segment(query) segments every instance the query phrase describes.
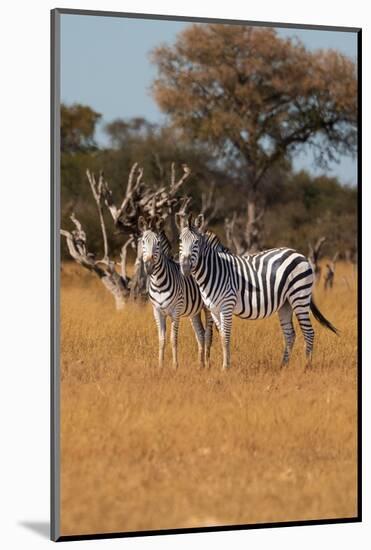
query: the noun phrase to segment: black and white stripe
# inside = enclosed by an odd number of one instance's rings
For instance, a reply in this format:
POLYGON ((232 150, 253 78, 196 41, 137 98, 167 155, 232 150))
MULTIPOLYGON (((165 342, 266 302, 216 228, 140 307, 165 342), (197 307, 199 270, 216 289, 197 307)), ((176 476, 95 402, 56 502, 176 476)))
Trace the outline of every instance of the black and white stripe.
POLYGON ((164 232, 162 231, 145 230, 141 238, 142 255, 146 271, 149 276, 149 297, 153 307, 153 312, 158 329, 159 341, 159 365, 163 364, 166 333, 166 318, 171 317, 171 339, 173 358, 173 365, 176 369, 178 365, 177 353, 179 321, 181 317, 189 317, 196 336, 199 352, 199 361, 201 366, 209 365, 212 336, 212 318, 208 310, 204 306, 198 286, 192 277, 183 275, 180 269, 179 263, 174 260, 171 255, 171 246, 164 232), (201 310, 205 310, 205 328, 201 321, 201 310))
MULTIPOLYGON (((309 314, 314 305, 312 295, 314 283, 314 274, 312 266, 307 258, 294 250, 286 248, 276 248, 248 256, 238 256, 226 251, 220 251, 216 245, 210 247, 208 238, 196 226, 188 226, 182 230, 180 238, 180 262, 183 274, 191 273, 199 288, 203 299, 221 333, 223 349, 223 368, 230 367, 230 340, 232 321, 232 316, 236 315, 244 319, 264 319, 277 311, 285 340, 283 363, 288 362, 295 339, 295 332, 293 322, 293 312, 297 318, 305 339, 307 359, 311 359, 313 349, 314 333, 309 314)), ((321 323, 336 332, 334 328, 319 312, 321 323)))

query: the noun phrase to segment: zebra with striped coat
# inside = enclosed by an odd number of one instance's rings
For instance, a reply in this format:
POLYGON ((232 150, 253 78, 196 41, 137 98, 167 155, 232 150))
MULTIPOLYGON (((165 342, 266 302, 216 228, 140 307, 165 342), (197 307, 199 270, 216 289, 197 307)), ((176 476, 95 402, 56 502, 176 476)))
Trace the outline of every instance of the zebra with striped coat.
POLYGON ((209 246, 208 241, 202 229, 204 223, 203 216, 199 215, 193 225, 190 215, 180 234, 180 262, 182 273, 186 275, 192 275, 199 288, 206 307, 210 309, 214 321, 220 331, 223 351, 223 368, 230 368, 230 341, 233 315, 246 319, 264 319, 277 311, 285 341, 285 346, 282 364, 288 363, 295 339, 295 332, 293 322, 293 313, 295 313, 305 340, 307 361, 311 361, 314 338, 314 332, 310 318, 310 310, 319 322, 337 334, 336 328, 320 313, 313 300, 314 270, 308 259, 294 250, 286 248, 276 248, 252 255, 240 256, 209 246))
POLYGON ((151 220, 149 228, 142 216, 137 223, 142 235, 141 240, 142 254, 145 270, 149 278, 149 298, 152 304, 155 321, 158 329, 159 347, 159 367, 163 366, 166 335, 166 318, 171 317, 171 339, 173 363, 174 368, 178 368, 178 335, 180 317, 189 317, 198 343, 198 357, 200 366, 209 366, 210 358, 210 351, 212 340, 212 329, 213 321, 210 313, 204 306, 199 289, 193 278, 182 274, 179 263, 174 260, 171 254, 171 246, 163 230, 163 220, 151 220), (203 309, 205 313, 205 328, 200 316, 203 309))

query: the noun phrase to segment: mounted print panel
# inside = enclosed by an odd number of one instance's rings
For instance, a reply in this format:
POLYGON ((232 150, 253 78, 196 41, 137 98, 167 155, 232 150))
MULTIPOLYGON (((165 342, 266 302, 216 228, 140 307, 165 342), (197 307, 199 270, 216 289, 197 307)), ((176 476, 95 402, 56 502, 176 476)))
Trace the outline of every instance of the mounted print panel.
POLYGON ((359 349, 360 138, 360 29, 63 10, 52 11, 52 180, 53 232, 52 489, 52 538, 58 540, 354 521, 360 521, 360 380, 359 349))

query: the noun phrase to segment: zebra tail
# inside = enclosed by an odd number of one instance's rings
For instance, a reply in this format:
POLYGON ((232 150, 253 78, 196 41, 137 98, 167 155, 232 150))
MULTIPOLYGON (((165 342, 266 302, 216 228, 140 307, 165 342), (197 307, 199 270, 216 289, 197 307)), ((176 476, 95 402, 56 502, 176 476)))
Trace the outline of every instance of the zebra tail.
POLYGON ((312 298, 311 301, 310 307, 313 314, 316 320, 321 324, 339 336, 339 332, 324 316, 320 311, 312 298))

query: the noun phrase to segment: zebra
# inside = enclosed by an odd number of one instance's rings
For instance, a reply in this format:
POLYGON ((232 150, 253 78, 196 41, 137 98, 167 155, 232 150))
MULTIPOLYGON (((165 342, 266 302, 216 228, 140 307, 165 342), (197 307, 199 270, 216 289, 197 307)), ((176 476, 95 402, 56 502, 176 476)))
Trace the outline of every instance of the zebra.
POLYGON ((337 329, 324 317, 315 304, 312 295, 315 277, 313 267, 308 259, 293 249, 283 247, 275 248, 251 255, 239 256, 227 251, 219 251, 216 245, 210 247, 203 231, 204 220, 200 214, 193 223, 190 215, 180 234, 179 256, 182 274, 192 275, 198 286, 205 304, 209 310, 220 333, 223 352, 223 369, 230 368, 230 341, 233 315, 246 319, 264 319, 277 311, 285 343, 282 366, 288 363, 295 340, 295 332, 293 322, 293 313, 295 313, 305 340, 307 363, 311 363, 314 339, 314 332, 309 315, 310 311, 321 324, 337 334, 337 329))
POLYGON ((212 340, 212 331, 213 321, 210 313, 204 306, 199 289, 192 277, 183 275, 180 269, 179 263, 174 260, 171 254, 171 246, 163 229, 163 219, 151 220, 149 228, 142 216, 138 221, 138 225, 141 236, 142 257, 144 264, 145 270, 149 278, 149 298, 152 304, 155 321, 158 329, 159 347, 159 366, 163 367, 166 332, 166 318, 171 317, 171 338, 173 366, 176 370, 178 366, 178 335, 180 317, 189 317, 198 343, 198 356, 200 367, 210 367, 210 351, 212 340), (201 319, 201 310, 205 311, 205 329, 201 319))

